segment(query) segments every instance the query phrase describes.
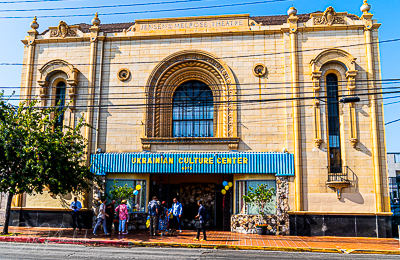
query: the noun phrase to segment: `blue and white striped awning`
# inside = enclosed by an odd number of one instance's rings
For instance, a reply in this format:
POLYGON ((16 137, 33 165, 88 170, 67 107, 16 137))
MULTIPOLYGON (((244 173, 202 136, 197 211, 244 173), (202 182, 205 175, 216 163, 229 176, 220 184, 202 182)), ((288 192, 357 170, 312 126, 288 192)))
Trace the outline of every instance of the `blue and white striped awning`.
POLYGON ((204 174, 273 174, 277 176, 294 176, 294 158, 293 154, 285 153, 242 152, 241 152, 220 152, 216 153, 115 153, 93 154, 91 157, 91 171, 99 175, 105 175, 108 173, 139 173, 162 174, 181 174, 185 173, 204 174))

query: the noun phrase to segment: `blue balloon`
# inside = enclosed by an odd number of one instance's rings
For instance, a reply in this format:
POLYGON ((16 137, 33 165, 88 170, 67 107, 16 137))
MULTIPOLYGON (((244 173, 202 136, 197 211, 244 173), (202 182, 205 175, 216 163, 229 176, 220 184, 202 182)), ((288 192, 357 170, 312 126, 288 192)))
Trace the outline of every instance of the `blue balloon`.
POLYGON ((135 195, 138 195, 139 191, 138 193, 138 190, 136 190, 132 193, 135 195))
POLYGON ((223 186, 227 186, 228 184, 227 180, 226 182, 225 180, 223 183, 223 186))

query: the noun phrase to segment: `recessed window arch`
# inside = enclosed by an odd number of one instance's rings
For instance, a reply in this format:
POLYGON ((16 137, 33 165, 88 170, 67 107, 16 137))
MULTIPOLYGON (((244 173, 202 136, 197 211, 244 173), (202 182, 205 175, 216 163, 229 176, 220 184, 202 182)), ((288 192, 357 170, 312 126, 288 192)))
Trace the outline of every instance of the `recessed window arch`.
MULTIPOLYGON (((66 90, 66 84, 64 81, 60 81, 56 84, 55 91, 55 105, 58 107, 58 111, 60 111, 64 109, 65 108, 66 90)), ((61 114, 57 120, 55 126, 58 127, 62 127, 64 123, 64 114, 61 114)))
POLYGON ((341 141, 340 140, 340 125, 339 102, 339 83, 338 76, 334 73, 330 73, 326 75, 326 82, 327 100, 328 102, 327 107, 328 119, 329 149, 329 159, 330 171, 334 173, 341 173, 342 171, 341 141))
POLYGON ((197 80, 193 80, 184 83, 175 90, 173 98, 173 115, 172 117, 173 137, 213 137, 214 112, 213 97, 212 91, 207 84, 197 80))

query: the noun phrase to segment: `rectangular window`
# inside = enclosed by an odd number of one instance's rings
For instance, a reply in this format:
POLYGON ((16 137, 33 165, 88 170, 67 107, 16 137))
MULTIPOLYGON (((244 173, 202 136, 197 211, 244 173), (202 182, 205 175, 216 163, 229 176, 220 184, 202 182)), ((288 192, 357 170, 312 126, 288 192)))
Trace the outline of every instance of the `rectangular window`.
POLYGON ((394 159, 395 163, 400 163, 400 154, 394 154, 394 159))
POLYGON ((250 181, 237 181, 236 184, 236 213, 239 214, 253 215, 257 215, 259 211, 257 206, 247 204, 244 202, 243 195, 247 195, 250 188, 251 187, 255 189, 261 184, 266 184, 268 189, 272 187, 275 189, 275 193, 272 198, 272 201, 266 205, 264 212, 267 214, 276 214, 276 180, 252 180, 250 181))
POLYGON ((129 211, 130 212, 138 212, 138 213, 147 211, 146 210, 146 180, 119 179, 107 179, 106 184, 106 193, 109 199, 110 197, 111 199, 110 192, 111 190, 115 180, 117 181, 117 186, 121 186, 122 187, 126 184, 128 185, 127 186, 132 188, 135 190, 137 185, 140 185, 141 187, 138 194, 131 199, 123 198, 120 199, 126 199, 128 203, 127 203, 129 211))

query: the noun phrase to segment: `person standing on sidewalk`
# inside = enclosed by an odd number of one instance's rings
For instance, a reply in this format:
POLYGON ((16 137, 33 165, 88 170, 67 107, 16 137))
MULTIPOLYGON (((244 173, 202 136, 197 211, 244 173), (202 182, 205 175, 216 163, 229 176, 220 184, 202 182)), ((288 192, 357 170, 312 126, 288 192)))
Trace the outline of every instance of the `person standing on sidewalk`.
POLYGON ((74 197, 74 201, 71 203, 70 208, 72 211, 71 213, 72 217, 72 221, 73 221, 72 225, 74 232, 76 229, 76 222, 78 225, 79 230, 82 230, 81 226, 81 222, 79 217, 80 215, 80 211, 82 207, 82 206, 81 202, 77 200, 77 197, 74 197))
POLYGON ((193 239, 196 241, 198 241, 200 236, 200 232, 202 229, 203 233, 203 239, 200 241, 205 241, 207 240, 206 235, 205 225, 206 217, 206 212, 205 208, 202 204, 202 201, 199 200, 197 203, 199 207, 198 215, 194 218, 198 219, 198 224, 196 225, 197 231, 197 237, 193 239))
POLYGON ((97 236, 96 232, 99 226, 102 225, 104 230, 105 235, 109 235, 111 234, 107 232, 106 221, 106 215, 108 218, 108 213, 107 215, 105 211, 106 209, 106 205, 107 199, 105 198, 103 199, 102 200, 102 204, 101 204, 99 209, 99 213, 97 217, 97 222, 94 228, 93 233, 94 236, 97 236))
POLYGON ((128 202, 124 199, 125 200, 122 200, 120 205, 114 210, 117 212, 118 212, 119 218, 119 235, 123 234, 127 234, 126 229, 126 222, 128 219, 128 209, 126 203, 128 202))
POLYGON ((157 197, 155 196, 153 196, 152 201, 149 202, 148 206, 148 210, 150 218, 150 236, 155 236, 157 235, 158 223, 158 208, 157 197))
POLYGON ((180 234, 182 232, 181 229, 181 224, 182 208, 182 204, 179 202, 178 202, 177 198, 174 198, 173 201, 172 209, 173 217, 173 221, 174 225, 173 226, 173 230, 172 232, 179 230, 180 234))
POLYGON ((111 203, 107 204, 105 212, 110 216, 106 217, 106 223, 107 229, 111 234, 113 222, 114 221, 115 209, 115 205, 116 201, 114 200, 112 200, 111 203))
POLYGON ((163 235, 167 235, 168 223, 168 211, 166 201, 163 201, 160 206, 159 209, 158 231, 159 230, 161 236, 163 235))

